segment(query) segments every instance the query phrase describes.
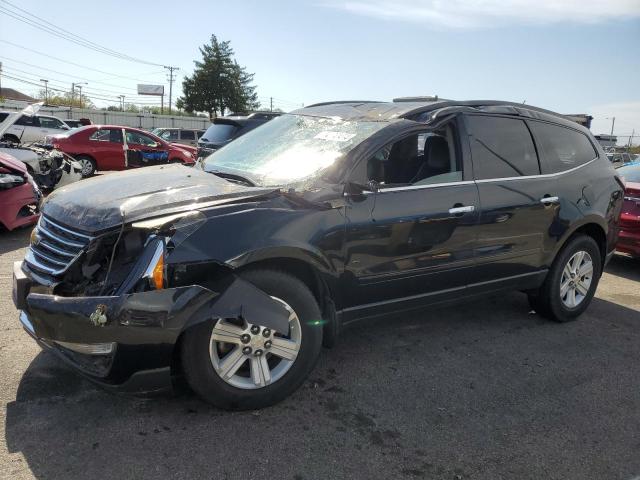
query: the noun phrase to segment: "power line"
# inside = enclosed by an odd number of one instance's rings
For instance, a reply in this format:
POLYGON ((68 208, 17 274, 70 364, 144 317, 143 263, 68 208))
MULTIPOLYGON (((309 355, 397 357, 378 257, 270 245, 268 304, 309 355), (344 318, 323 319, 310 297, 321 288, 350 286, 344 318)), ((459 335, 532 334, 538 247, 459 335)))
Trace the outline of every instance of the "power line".
POLYGON ((65 63, 81 68, 88 70, 94 71, 103 74, 110 75, 125 79, 132 80, 138 82, 148 83, 149 81, 121 75, 117 75, 110 72, 89 67, 73 62, 66 60, 26 47, 17 44, 0 38, 0 42, 31 52, 44 57, 65 63))
POLYGON ((0 1, 12 8, 0 7, 0 12, 22 22, 51 34, 60 38, 92 50, 123 60, 139 63, 157 66, 164 66, 160 64, 144 60, 128 55, 98 44, 66 30, 19 7, 5 0, 0 1), (25 13, 27 16, 22 15, 15 10, 25 13))

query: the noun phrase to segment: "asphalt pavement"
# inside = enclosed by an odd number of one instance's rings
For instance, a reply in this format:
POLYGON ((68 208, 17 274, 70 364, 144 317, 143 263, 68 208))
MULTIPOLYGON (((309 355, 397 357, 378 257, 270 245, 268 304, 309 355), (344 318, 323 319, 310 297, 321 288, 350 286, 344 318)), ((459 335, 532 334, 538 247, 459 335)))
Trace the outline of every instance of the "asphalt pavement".
POLYGON ((346 331, 335 348, 324 351, 314 373, 298 392, 277 406, 254 412, 230 413, 208 406, 190 393, 146 399, 112 395, 93 386, 36 345, 21 328, 11 298, 11 264, 22 257, 30 233, 24 230, 0 235, 0 479, 202 478, 217 479, 563 479, 640 479, 640 261, 617 255, 612 261, 589 310, 576 322, 555 325, 530 312, 525 295, 515 293, 362 323, 346 331))

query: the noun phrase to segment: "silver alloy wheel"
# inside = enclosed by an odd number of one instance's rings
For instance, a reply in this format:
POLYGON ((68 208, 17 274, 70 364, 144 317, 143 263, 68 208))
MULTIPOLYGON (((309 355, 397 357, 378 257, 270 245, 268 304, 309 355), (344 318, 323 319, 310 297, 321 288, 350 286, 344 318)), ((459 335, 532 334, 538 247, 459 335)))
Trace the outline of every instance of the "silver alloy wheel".
POLYGON ((91 161, 85 158, 82 158, 77 161, 81 164, 82 168, 81 172, 82 176, 88 176, 92 173, 93 169, 93 165, 91 161))
POLYGON ((560 285, 560 296, 564 305, 569 308, 575 308, 583 301, 588 294, 592 282, 593 274, 593 264, 591 256, 586 252, 581 250, 577 252, 571 257, 563 270, 560 285))
POLYGON ((284 376, 293 365, 297 357, 301 344, 302 335, 300 321, 296 313, 287 303, 275 297, 271 297, 281 303, 289 312, 289 332, 284 333, 276 332, 270 329, 241 320, 236 321, 223 319, 218 320, 212 331, 209 348, 211 361, 215 372, 227 383, 235 387, 243 389, 258 389, 274 383, 284 376))

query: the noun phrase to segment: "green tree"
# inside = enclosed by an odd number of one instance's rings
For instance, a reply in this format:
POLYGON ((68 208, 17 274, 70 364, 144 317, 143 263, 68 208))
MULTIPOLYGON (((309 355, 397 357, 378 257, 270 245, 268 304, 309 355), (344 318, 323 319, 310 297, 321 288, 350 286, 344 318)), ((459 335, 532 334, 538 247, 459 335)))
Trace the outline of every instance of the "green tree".
POLYGON ((51 90, 47 92, 43 89, 37 93, 37 98, 41 100, 46 100, 46 105, 69 106, 79 108, 94 108, 95 106, 91 100, 84 94, 81 99, 77 93, 72 96, 71 92, 57 93, 53 93, 51 90))
POLYGON ((238 112, 256 109, 259 105, 257 98, 256 88, 253 84, 254 74, 247 72, 234 58, 234 53, 229 41, 219 41, 216 36, 212 35, 209 44, 205 44, 199 49, 202 56, 202 61, 194 61, 195 67, 193 74, 189 77, 185 77, 183 84, 183 96, 177 99, 175 106, 188 112, 207 112, 210 118, 224 114, 226 110, 238 112))

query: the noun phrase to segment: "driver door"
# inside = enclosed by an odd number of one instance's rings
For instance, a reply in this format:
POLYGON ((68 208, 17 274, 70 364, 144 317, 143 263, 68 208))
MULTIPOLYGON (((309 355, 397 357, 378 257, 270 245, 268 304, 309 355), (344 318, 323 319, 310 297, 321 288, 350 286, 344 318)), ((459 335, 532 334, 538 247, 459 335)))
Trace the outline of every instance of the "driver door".
POLYGON ((471 178, 470 168, 464 168, 460 152, 457 130, 454 122, 436 131, 413 132, 384 147, 355 170, 352 184, 371 185, 370 190, 348 195, 346 214, 345 274, 350 283, 345 320, 370 316, 440 301, 457 295, 465 287, 474 267, 475 226, 478 221, 479 200, 477 187, 471 178))
POLYGON ((168 163, 168 152, 164 145, 158 142, 150 136, 134 130, 125 129, 125 141, 126 163, 127 168, 141 167, 168 163))

